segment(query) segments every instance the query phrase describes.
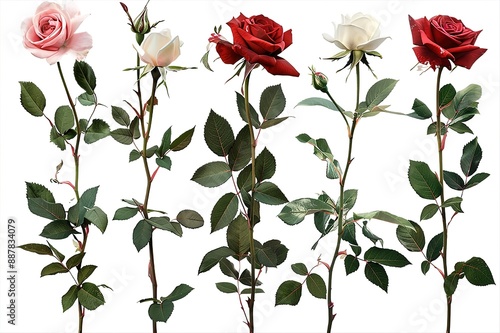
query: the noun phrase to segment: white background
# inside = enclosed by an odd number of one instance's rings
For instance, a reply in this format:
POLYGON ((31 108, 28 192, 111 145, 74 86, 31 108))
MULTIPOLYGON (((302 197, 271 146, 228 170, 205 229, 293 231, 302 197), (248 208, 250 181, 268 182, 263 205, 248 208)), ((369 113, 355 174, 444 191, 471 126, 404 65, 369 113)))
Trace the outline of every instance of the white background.
MULTIPOLYGON (((210 210, 221 195, 232 190, 231 185, 209 190, 189 180, 195 170, 206 162, 217 160, 203 142, 203 125, 211 108, 228 119, 236 132, 244 125, 237 113, 234 92, 240 89, 241 77, 224 84, 233 73, 233 67, 216 60, 212 74, 199 63, 214 25, 223 25, 222 34, 231 40, 230 30, 224 23, 241 12, 248 16, 262 13, 293 31, 293 44, 281 54, 301 72, 300 78, 274 76, 257 69, 252 75, 250 99, 257 108, 261 91, 267 86, 281 83, 288 101, 284 115, 295 117, 262 133, 258 149, 267 146, 277 159, 277 173, 273 179, 290 199, 313 196, 323 190, 337 198, 339 184, 324 177, 324 164, 313 156, 311 146, 300 144, 294 137, 301 133, 327 138, 335 155, 344 165, 347 144, 345 126, 339 115, 324 108, 293 107, 304 98, 322 95, 311 87, 307 67, 313 65, 330 77, 330 92, 346 110, 354 107, 355 74, 345 81, 347 71, 336 73, 346 62, 320 60, 340 51, 321 37, 323 32, 333 33, 332 21, 340 21, 341 15, 362 11, 380 17, 383 35, 392 36, 378 49, 385 59, 368 58, 379 79, 388 77, 401 80, 386 101, 394 111, 409 113, 415 97, 434 106, 435 72, 409 71, 416 64, 408 22, 408 13, 415 18, 445 14, 462 19, 472 30, 483 30, 476 44, 489 49, 470 70, 459 68, 452 73, 444 71, 442 84, 452 82, 458 90, 474 82, 484 88, 479 107, 481 114, 468 123, 478 136, 484 153, 479 171, 492 174, 484 183, 464 193, 463 214, 455 218, 450 230, 449 265, 477 255, 485 259, 499 283, 499 3, 495 1, 233 1, 151 1, 149 8, 151 21, 166 20, 158 28, 169 28, 183 40, 182 54, 173 65, 198 66, 197 70, 167 74, 170 98, 160 89, 151 142, 155 144, 170 125, 175 136, 196 125, 193 143, 183 151, 172 155, 172 172, 161 170, 154 182, 150 207, 167 211, 172 217, 183 208, 197 209, 209 222, 210 210)), ((49 125, 44 119, 31 117, 19 104, 19 81, 34 81, 47 96, 47 114, 67 103, 55 64, 51 66, 27 52, 21 45, 20 23, 33 14, 40 1, 0 1, 1 46, 0 51, 0 154, 1 160, 0 215, 1 227, 0 326, 2 332, 76 332, 76 306, 62 314, 60 299, 72 282, 66 275, 39 277, 40 270, 51 258, 17 250, 17 326, 7 325, 6 243, 7 219, 16 219, 18 245, 45 241, 38 236, 47 221, 32 215, 27 209, 24 181, 37 182, 49 187, 67 208, 73 195, 68 187, 49 183, 59 162, 65 161, 59 179, 72 179, 72 158, 49 142, 49 125)), ((86 314, 85 327, 86 332, 150 332, 147 305, 136 302, 151 295, 147 273, 148 251, 136 252, 130 236, 137 220, 110 221, 122 198, 143 198, 144 178, 141 162, 128 164, 128 148, 108 138, 81 149, 81 190, 100 185, 97 203, 111 218, 105 235, 92 227, 85 262, 99 265, 91 280, 111 286, 115 292, 105 291, 106 305, 86 314)), ((362 268, 346 279, 342 261, 338 263, 334 275, 335 332, 444 332, 445 310, 441 276, 433 269, 424 277, 420 271, 421 255, 407 252, 396 239, 394 226, 374 221, 369 224, 372 230, 384 239, 386 247, 397 249, 414 264, 401 269, 387 268, 390 281, 388 294, 364 279, 362 268)), ((357 129, 352 166, 346 187, 359 189, 356 213, 381 209, 417 221, 425 202, 410 189, 406 174, 409 159, 426 161, 436 170, 435 139, 425 135, 428 122, 390 114, 362 120, 357 129)), ((225 231, 210 234, 208 224, 197 230, 187 230, 180 239, 169 233, 155 233, 159 294, 166 296, 178 283, 186 283, 196 288, 188 297, 175 303, 175 310, 167 324, 158 324, 161 332, 246 332, 236 295, 220 294, 213 283, 228 280, 217 268, 197 276, 198 266, 205 252, 225 244, 225 231)), ((274 307, 274 292, 283 280, 300 278, 290 270, 290 264, 301 261, 311 266, 319 256, 330 262, 334 239, 326 240, 314 252, 309 250, 317 235, 310 216, 299 226, 289 227, 275 217, 282 207, 263 208, 264 221, 256 227, 256 238, 262 241, 278 237, 290 250, 286 263, 261 277, 266 294, 258 294, 256 308, 256 328, 258 332, 323 332, 326 324, 325 300, 316 300, 304 289, 300 305, 274 307)), ((78 31, 89 31, 95 43, 86 60, 97 73, 97 93, 101 104, 125 106, 123 99, 133 99, 134 73, 121 70, 135 65, 132 35, 118 1, 78 1, 82 13, 91 13, 78 31)), ((499 290, 497 286, 475 287, 461 279, 453 304, 453 332, 499 332, 499 290)), ((475 136, 450 133, 445 153, 445 169, 458 172, 462 147, 475 136)), ((65 57, 61 63, 74 97, 82 92, 72 79, 73 58, 65 57)), ((438 217, 421 223, 429 240, 441 230, 438 217)), ((366 68, 362 67, 362 97, 375 80, 366 68)), ((73 252, 70 239, 52 242, 68 256, 73 252)), ((141 11, 144 1, 126 1, 133 16, 141 11)), ((108 108, 100 107, 95 115, 114 125, 108 108)), ((372 244, 358 236, 365 251, 372 244)), ((82 116, 91 111, 80 107, 82 116)), ((325 268, 316 271, 326 277, 325 268)), ((455 195, 448 188, 447 197, 455 195)))

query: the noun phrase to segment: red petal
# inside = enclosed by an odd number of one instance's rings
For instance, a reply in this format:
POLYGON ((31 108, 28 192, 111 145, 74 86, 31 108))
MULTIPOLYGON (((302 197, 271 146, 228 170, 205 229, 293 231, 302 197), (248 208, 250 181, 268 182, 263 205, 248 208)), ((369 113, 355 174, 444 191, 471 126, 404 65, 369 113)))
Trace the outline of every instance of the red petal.
POLYGON ((471 67, 477 59, 483 55, 487 50, 488 49, 477 48, 476 50, 460 53, 454 53, 455 57, 455 59, 454 63, 458 66, 464 67, 465 68, 470 69, 471 67))
POLYGON ((283 40, 285 44, 284 50, 285 49, 292 44, 292 33, 291 29, 287 31, 286 31, 283 36, 283 40))
POLYGON ((413 48, 413 49, 418 61, 423 64, 429 64, 434 71, 438 67, 445 67, 451 70, 451 65, 449 59, 445 58, 441 58, 424 46, 417 46, 413 48))
POLYGON ((454 57, 449 51, 445 49, 441 46, 437 44, 433 41, 429 39, 427 35, 421 31, 421 38, 423 45, 424 46, 429 49, 429 51, 433 52, 437 57, 441 58, 445 58, 453 60, 455 58, 454 57))
POLYGON ((226 41, 220 41, 216 46, 216 50, 218 53, 222 61, 227 64, 234 64, 239 60, 241 59, 241 55, 238 54, 234 52, 232 44, 226 41))
POLYGON ((239 45, 235 45, 234 50, 237 53, 241 56, 242 56, 249 62, 253 64, 254 63, 258 63, 263 65, 264 66, 274 66, 276 63, 276 58, 268 55, 260 55, 253 51, 253 50, 243 47, 239 45))
POLYGON ((411 32, 412 34, 413 44, 418 45, 423 45, 423 43, 421 39, 422 33, 428 36, 432 37, 432 33, 430 28, 430 24, 426 17, 419 19, 415 20, 410 16, 409 15, 409 20, 411 32))
POLYGON ((298 71, 286 60, 282 58, 278 57, 276 59, 276 64, 273 66, 269 66, 263 65, 263 66, 270 74, 277 75, 285 75, 298 77, 300 75, 298 71))

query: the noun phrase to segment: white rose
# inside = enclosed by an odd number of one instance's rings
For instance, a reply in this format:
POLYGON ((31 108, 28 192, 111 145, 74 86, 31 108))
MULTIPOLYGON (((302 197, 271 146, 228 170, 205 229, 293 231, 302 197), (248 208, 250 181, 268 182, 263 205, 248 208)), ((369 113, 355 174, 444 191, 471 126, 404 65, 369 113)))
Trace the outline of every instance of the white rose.
POLYGON ((342 15, 342 23, 335 25, 335 37, 325 33, 322 35, 326 40, 333 43, 338 47, 345 50, 373 51, 385 40, 391 37, 380 37, 380 22, 370 15, 361 13, 357 13, 352 16, 346 15, 342 15))
POLYGON ((166 29, 158 33, 150 33, 143 42, 141 46, 136 44, 134 46, 142 61, 146 63, 147 65, 142 75, 144 75, 149 72, 155 67, 159 67, 163 74, 163 68, 168 66, 179 57, 182 44, 178 36, 172 38, 171 33, 169 29, 166 29))

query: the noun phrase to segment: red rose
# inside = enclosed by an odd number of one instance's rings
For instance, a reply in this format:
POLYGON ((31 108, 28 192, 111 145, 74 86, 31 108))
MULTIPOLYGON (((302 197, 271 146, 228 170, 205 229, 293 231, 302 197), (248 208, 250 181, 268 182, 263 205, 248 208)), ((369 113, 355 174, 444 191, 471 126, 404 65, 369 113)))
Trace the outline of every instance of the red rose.
POLYGON ((464 25, 461 20, 449 16, 441 15, 437 15, 428 20, 426 17, 415 20, 409 15, 409 19, 413 42, 416 46, 413 49, 417 58, 420 63, 428 63, 434 71, 436 67, 444 67, 451 69, 450 59, 455 65, 469 69, 478 58, 484 54, 486 50, 474 45, 478 36, 481 31, 474 31, 464 25))
POLYGON ((299 76, 297 70, 286 60, 278 56, 285 49, 292 44, 292 35, 291 30, 284 32, 282 26, 270 19, 262 15, 252 16, 248 18, 240 13, 239 18, 234 18, 226 23, 231 29, 233 36, 233 43, 229 42, 219 35, 213 34, 209 41, 217 44, 216 49, 223 62, 227 64, 234 64, 242 58, 251 64, 260 64, 270 73, 274 75, 282 75, 299 76))

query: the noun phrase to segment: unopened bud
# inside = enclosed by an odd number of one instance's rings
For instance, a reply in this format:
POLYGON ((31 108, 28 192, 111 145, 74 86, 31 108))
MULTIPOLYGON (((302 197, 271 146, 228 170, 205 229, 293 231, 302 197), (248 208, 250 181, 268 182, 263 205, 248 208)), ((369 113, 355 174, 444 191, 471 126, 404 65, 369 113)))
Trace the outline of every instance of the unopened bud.
POLYGON ((325 93, 328 91, 327 85, 328 83, 328 79, 326 75, 320 72, 316 72, 313 66, 310 69, 312 73, 312 85, 313 85, 315 89, 319 90, 325 93))
POLYGON ((135 33, 144 35, 150 32, 151 31, 151 27, 147 13, 147 3, 146 5, 139 15, 136 18, 133 23, 133 27, 132 29, 135 33))

